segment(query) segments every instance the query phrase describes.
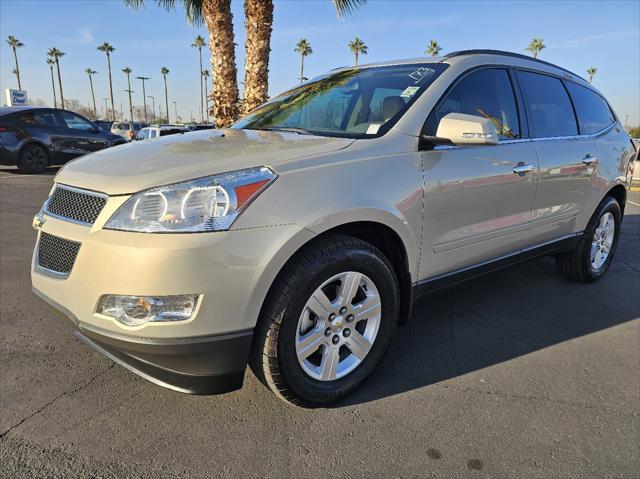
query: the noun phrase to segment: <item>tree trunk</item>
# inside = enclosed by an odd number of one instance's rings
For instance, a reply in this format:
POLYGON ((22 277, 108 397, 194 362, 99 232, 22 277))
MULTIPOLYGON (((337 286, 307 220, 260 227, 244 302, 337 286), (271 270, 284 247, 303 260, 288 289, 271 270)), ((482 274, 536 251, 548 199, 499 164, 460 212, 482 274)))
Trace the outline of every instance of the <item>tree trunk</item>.
POLYGON ((204 112, 203 89, 203 78, 202 73, 203 69, 202 62, 202 47, 198 46, 199 56, 199 62, 200 70, 199 74, 200 82, 200 107, 201 123, 204 122, 204 112))
POLYGON ((91 89, 92 98, 94 110, 94 119, 97 119, 97 110, 95 100, 94 90, 92 80, 92 75, 89 75, 89 77, 91 89))
POLYGON ((205 107, 206 119, 207 123, 209 122, 209 118, 208 109, 209 105, 208 96, 208 78, 207 76, 203 76, 204 89, 205 95, 205 107))
MULTIPOLYGON (((168 98, 167 87, 167 82, 166 75, 163 75, 164 80, 165 100, 166 111, 167 119, 167 123, 170 123, 169 116, 168 98)), ((176 121, 177 123, 177 119, 176 117, 176 121)))
POLYGON ((244 95, 244 113, 248 112, 265 102, 268 98, 268 86, 270 43, 273 19, 273 0, 245 0, 244 6, 245 10, 245 24, 247 36, 245 46, 246 53, 244 95))
POLYGON ((110 95, 112 111, 112 121, 116 121, 115 114, 115 110, 113 93, 112 82, 111 67, 110 60, 110 56, 108 52, 107 53, 108 67, 109 81, 110 91, 110 95))
POLYGON ((300 83, 303 83, 304 81, 304 54, 301 54, 301 62, 300 79, 300 83))
POLYGON ((57 102, 55 88, 55 84, 53 70, 53 65, 50 65, 51 78, 53 94, 54 108, 57 108, 57 102))
POLYGON ((210 38, 209 44, 212 56, 211 61, 213 84, 212 96, 213 104, 211 112, 215 119, 216 128, 229 126, 237 117, 238 102, 237 69, 235 59, 235 48, 231 8, 231 0, 203 0, 203 12, 210 38))
POLYGON ((18 89, 21 90, 22 90, 21 84, 20 73, 19 68, 17 54, 16 49, 17 48, 13 47, 13 51, 16 68, 16 73, 18 85, 18 89))
POLYGON ((63 92, 61 76, 58 57, 57 59, 56 57, 56 65, 58 80, 60 93, 61 103, 61 108, 63 109, 65 108, 63 92))
POLYGON ((355 66, 358 66, 358 53, 356 50, 355 55, 355 66))
POLYGON ((128 92, 130 111, 130 121, 133 122, 134 120, 133 114, 132 99, 131 92, 130 79, 130 75, 131 74, 127 73, 128 85, 128 92))

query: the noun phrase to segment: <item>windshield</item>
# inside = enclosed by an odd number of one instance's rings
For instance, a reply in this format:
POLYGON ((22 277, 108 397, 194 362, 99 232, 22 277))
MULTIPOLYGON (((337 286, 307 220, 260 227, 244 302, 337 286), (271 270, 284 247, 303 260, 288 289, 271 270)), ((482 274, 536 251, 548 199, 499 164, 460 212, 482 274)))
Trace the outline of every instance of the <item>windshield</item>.
POLYGON ((344 70, 316 78, 274 98, 234 124, 231 128, 244 129, 293 131, 298 133, 355 138, 377 137, 385 133, 405 112, 416 98, 446 69, 447 65, 435 63, 397 65, 344 70))

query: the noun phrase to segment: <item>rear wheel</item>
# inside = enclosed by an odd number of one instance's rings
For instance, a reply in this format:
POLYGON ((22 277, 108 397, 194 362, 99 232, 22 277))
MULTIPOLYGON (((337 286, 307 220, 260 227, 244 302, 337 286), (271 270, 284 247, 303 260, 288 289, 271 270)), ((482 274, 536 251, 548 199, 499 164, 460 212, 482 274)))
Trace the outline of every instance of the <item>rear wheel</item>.
POLYGON ((46 170, 49 163, 46 151, 40 146, 33 144, 29 144, 23 148, 20 154, 17 165, 19 170, 24 173, 40 173, 46 170))
POLYGON ((556 261, 559 270, 565 277, 574 281, 585 282, 597 281, 607 272, 616 250, 620 232, 621 216, 621 208, 615 199, 607 196, 600 204, 591 218, 577 247, 570 251, 557 256, 556 261))
POLYGON ((398 284, 392 266, 383 254, 369 243, 347 236, 333 236, 317 242, 298 253, 275 283, 265 304, 257 327, 250 365, 257 377, 282 399, 291 403, 308 406, 322 405, 341 399, 359 386, 373 371, 383 356, 398 322, 399 306, 398 284))

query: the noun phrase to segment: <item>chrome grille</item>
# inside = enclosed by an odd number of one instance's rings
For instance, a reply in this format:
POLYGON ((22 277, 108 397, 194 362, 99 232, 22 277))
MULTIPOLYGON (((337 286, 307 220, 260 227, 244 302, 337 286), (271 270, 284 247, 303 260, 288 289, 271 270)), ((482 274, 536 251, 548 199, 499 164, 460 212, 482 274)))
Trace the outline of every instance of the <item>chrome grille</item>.
POLYGON ((90 225, 94 223, 107 201, 107 196, 102 194, 85 190, 81 190, 62 185, 57 185, 45 205, 45 213, 59 217, 90 225))
POLYGON ((64 276, 68 276, 72 269, 77 255, 81 245, 81 243, 61 238, 56 236, 41 232, 38 245, 37 262, 38 266, 47 270, 64 276))

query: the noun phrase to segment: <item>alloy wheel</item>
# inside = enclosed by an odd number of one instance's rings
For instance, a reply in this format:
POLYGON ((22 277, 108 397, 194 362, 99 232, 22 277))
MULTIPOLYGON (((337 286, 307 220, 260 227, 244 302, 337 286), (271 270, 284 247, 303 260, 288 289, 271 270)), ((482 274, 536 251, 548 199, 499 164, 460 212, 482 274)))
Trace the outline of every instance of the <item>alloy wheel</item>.
POLYGON ((346 376, 360 365, 371 349, 376 338, 381 321, 382 305, 378 290, 372 280, 364 274, 353 271, 347 271, 336 275, 327 280, 318 287, 307 301, 299 318, 296 332, 295 347, 299 364, 307 375, 319 381, 332 381, 346 376))

